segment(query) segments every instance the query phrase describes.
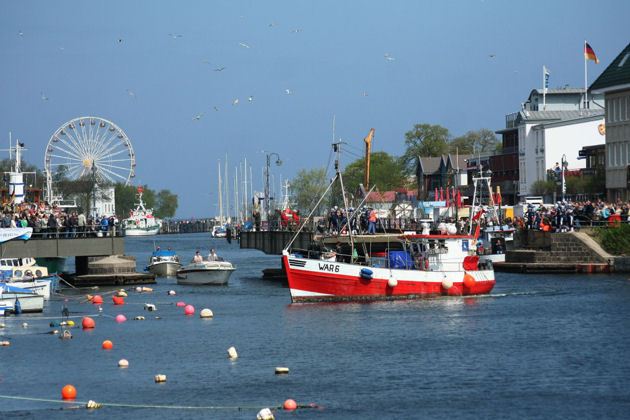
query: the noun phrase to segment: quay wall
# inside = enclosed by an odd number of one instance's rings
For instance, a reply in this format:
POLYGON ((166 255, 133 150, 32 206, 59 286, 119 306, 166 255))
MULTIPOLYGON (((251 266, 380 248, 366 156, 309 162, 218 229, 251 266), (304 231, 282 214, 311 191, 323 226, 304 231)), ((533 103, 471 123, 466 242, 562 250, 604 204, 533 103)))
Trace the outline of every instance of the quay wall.
MULTIPOLYGON (((240 249, 257 249, 262 251, 267 254, 277 255, 281 255, 283 249, 294 236, 294 232, 286 231, 263 231, 251 232, 240 232, 240 249)), ((309 248, 313 238, 313 232, 301 232, 292 245, 292 249, 301 249, 305 250, 309 248)))

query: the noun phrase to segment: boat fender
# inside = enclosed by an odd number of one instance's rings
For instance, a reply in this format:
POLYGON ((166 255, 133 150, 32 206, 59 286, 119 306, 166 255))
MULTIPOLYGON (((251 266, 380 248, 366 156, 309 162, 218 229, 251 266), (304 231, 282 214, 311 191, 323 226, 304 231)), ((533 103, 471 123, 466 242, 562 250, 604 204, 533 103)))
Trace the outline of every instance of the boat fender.
POLYGON ((451 289, 453 286, 453 282, 447 278, 444 278, 441 284, 444 289, 447 290, 451 289))
POLYGON ((230 359, 234 359, 238 358, 238 354, 235 347, 233 346, 227 350, 228 355, 230 359))
POLYGON ((364 279, 371 280, 372 278, 373 273, 372 270, 366 268, 362 268, 360 272, 360 277, 364 279))
POLYGON ((157 383, 166 382, 166 375, 164 374, 158 374, 156 375, 155 376, 155 382, 157 383))
POLYGON ((387 283, 388 287, 392 288, 396 287, 398 283, 396 279, 394 278, 390 278, 387 283))
POLYGON ((21 314, 22 312, 21 304, 20 303, 19 299, 16 298, 15 304, 14 306, 14 310, 16 314, 21 314))
POLYGON ((475 285, 476 281, 474 277, 468 273, 465 273, 464 276, 463 281, 463 285, 468 288, 472 288, 475 285))

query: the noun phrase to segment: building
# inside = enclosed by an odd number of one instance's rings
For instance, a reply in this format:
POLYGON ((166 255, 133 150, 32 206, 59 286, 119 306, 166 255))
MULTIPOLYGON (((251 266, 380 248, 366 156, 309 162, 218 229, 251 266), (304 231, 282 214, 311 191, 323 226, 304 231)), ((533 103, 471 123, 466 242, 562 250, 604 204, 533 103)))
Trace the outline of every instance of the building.
POLYGON ((416 167, 416 176, 418 188, 418 199, 422 201, 430 199, 436 199, 434 191, 441 188, 453 187, 460 188, 468 186, 468 162, 474 155, 469 154, 455 155, 448 154, 437 157, 418 157, 416 167))
MULTIPOLYGON (((115 190, 114 186, 100 186, 96 184, 92 198, 91 209, 91 215, 99 217, 109 217, 115 215, 115 190)), ((122 217, 126 217, 126 215, 122 215, 122 217)))
POLYGON ((547 180, 547 170, 554 167, 564 159, 570 169, 584 168, 584 160, 580 159, 579 152, 582 147, 605 143, 605 138, 601 133, 600 127, 604 122, 603 94, 590 94, 588 102, 584 102, 584 90, 567 87, 560 89, 546 89, 533 89, 520 111, 506 116, 506 128, 496 132, 503 136, 503 157, 493 156, 493 164, 488 165, 491 170, 500 174, 492 179, 495 185, 502 183, 502 192, 504 197, 517 196, 521 199, 530 194, 534 182, 547 180), (518 167, 514 167, 518 156, 518 167))
POLYGON ((596 80, 589 88, 594 92, 604 94, 606 107, 605 124, 603 131, 605 132, 605 161, 607 199, 611 201, 619 199, 626 201, 630 199, 629 189, 630 185, 630 45, 629 43, 596 80))

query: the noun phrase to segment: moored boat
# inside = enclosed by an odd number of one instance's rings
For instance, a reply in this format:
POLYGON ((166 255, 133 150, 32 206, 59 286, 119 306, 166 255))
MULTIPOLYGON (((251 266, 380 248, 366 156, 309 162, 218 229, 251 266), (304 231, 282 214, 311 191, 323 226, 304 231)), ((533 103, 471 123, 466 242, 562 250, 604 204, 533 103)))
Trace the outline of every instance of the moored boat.
POLYGON ((175 276, 177 272, 182 266, 179 258, 173 250, 157 250, 152 253, 147 268, 148 271, 160 277, 170 277, 175 276))
POLYGON ((2 284, 0 287, 0 305, 4 306, 9 305, 13 306, 12 311, 16 313, 25 312, 42 312, 44 305, 44 297, 31 290, 24 289, 6 284, 2 284))
POLYGON ((162 221, 154 216, 152 209, 146 209, 142 197, 142 187, 138 187, 138 202, 135 210, 130 212, 130 216, 123 221, 126 236, 152 236, 158 234, 161 228, 162 221))

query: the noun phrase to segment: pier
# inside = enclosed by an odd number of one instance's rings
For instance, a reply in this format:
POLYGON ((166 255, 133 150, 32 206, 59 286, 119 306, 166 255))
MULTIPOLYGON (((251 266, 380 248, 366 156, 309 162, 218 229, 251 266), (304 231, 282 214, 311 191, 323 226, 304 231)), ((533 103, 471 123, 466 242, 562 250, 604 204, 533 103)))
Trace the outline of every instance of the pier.
MULTIPOLYGON (((257 249, 262 251, 266 254, 281 255, 286 244, 291 240, 295 233, 290 231, 263 231, 251 232, 240 232, 240 249, 257 249)), ((292 245, 294 248, 307 249, 313 240, 313 232, 301 232, 292 245)))

